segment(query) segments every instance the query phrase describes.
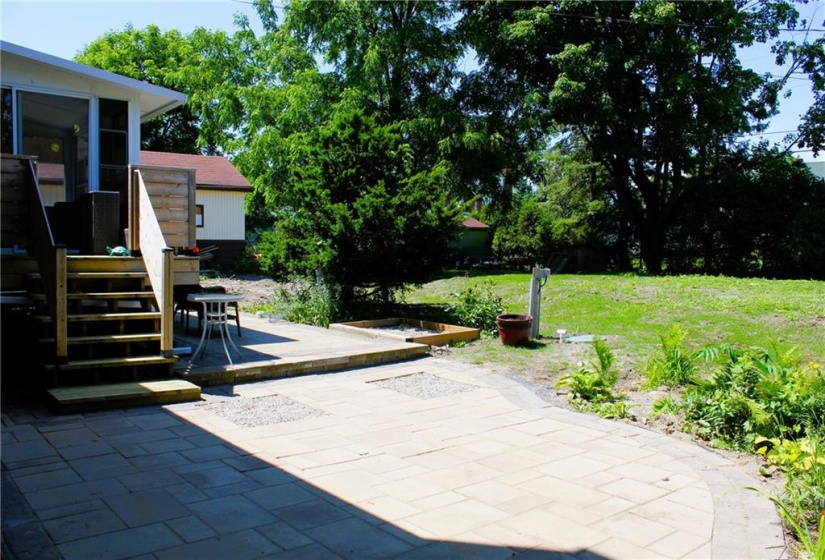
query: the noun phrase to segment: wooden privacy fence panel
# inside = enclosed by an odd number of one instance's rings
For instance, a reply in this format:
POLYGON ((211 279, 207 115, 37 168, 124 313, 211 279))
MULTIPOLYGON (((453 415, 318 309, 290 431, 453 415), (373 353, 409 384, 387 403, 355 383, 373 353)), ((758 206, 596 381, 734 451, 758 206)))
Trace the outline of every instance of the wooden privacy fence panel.
MULTIPOLYGON (((142 178, 167 246, 172 247, 190 247, 196 243, 195 209, 195 171, 191 169, 168 168, 136 165, 131 166, 132 170, 138 170, 142 178)), ((129 236, 137 242, 134 233, 129 236)), ((134 172, 130 172, 130 181, 134 176, 134 172)), ((132 245, 130 249, 138 248, 132 245)))

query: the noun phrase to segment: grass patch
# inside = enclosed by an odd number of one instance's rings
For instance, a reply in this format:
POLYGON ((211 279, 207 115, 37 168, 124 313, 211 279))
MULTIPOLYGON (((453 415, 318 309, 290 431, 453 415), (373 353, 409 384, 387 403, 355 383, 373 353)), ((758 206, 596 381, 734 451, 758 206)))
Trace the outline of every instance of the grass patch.
MULTIPOLYGON (((696 349, 713 344, 734 343, 767 347, 776 342, 797 347, 801 358, 820 362, 825 354, 825 282, 795 281, 698 276, 655 277, 631 275, 552 275, 542 290, 540 329, 543 340, 552 338, 558 329, 566 329, 567 334, 592 334, 607 339, 616 353, 618 368, 641 371, 646 360, 662 343, 661 338, 677 323, 688 335, 687 342, 696 349)), ((524 273, 488 273, 474 270, 474 273, 456 272, 407 293, 406 303, 415 306, 446 306, 453 303, 453 295, 474 288, 489 289, 499 297, 506 313, 527 313, 531 275, 524 273)), ((471 362, 510 365, 515 358, 519 363, 557 370, 558 366, 543 364, 559 349, 552 343, 528 349, 505 348, 493 338, 468 345, 460 351, 471 362)))

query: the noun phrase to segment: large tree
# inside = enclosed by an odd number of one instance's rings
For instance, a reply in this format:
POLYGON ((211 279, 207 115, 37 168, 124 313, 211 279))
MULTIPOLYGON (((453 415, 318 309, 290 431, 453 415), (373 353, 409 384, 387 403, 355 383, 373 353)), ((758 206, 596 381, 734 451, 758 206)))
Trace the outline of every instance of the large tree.
POLYGON ((130 24, 119 31, 111 31, 89 43, 76 58, 78 62, 185 93, 188 97, 187 104, 141 124, 142 149, 171 152, 216 154, 229 152, 238 126, 245 118, 237 93, 260 77, 257 73, 258 42, 244 17, 236 20, 238 29, 234 34, 197 28, 187 36, 176 30, 161 31, 155 24, 137 30, 130 24))
POLYGON ((655 273, 662 271, 666 233, 692 194, 690 184, 714 180, 715 166, 737 136, 754 130, 775 111, 776 87, 741 64, 737 57, 737 47, 776 36, 780 25, 795 15, 786 3, 760 3, 750 7, 741 2, 669 2, 664 0, 609 2, 565 0, 550 3, 529 3, 513 6, 500 2, 468 3, 464 8, 467 19, 484 32, 474 40, 484 71, 494 78, 511 75, 521 88, 518 103, 539 106, 545 112, 533 112, 584 137, 593 158, 611 174, 611 196, 632 225, 646 270, 655 273), (496 43, 506 45, 506 58, 495 52, 496 43))
POLYGON ((343 109, 334 115, 329 125, 311 132, 313 137, 291 161, 288 182, 281 185, 274 231, 265 235, 262 245, 263 261, 271 273, 313 273, 317 269, 323 272, 324 278, 337 289, 345 309, 359 295, 368 294, 383 302, 391 301, 394 294, 409 284, 423 284, 450 262, 449 242, 454 239, 457 229, 457 206, 450 204, 443 169, 437 168, 416 172, 411 146, 405 141, 398 125, 381 125, 358 109, 343 109))

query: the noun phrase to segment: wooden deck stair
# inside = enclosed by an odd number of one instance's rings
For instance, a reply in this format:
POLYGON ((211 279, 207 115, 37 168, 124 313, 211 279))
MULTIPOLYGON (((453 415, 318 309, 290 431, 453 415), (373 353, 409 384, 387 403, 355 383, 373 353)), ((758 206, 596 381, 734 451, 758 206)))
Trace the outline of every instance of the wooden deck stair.
MULTIPOLYGON (((160 351, 160 329, 161 315, 140 258, 83 257, 68 257, 67 296, 68 361, 60 363, 45 351, 47 358, 43 365, 47 379, 47 391, 60 412, 196 400, 200 399, 200 387, 189 382, 172 378, 177 357, 164 357, 160 351)), ((34 318, 40 332, 38 343, 46 350, 54 345, 52 320, 47 312, 45 295, 37 289, 41 285, 38 273, 29 273, 30 297, 41 308, 34 318)))

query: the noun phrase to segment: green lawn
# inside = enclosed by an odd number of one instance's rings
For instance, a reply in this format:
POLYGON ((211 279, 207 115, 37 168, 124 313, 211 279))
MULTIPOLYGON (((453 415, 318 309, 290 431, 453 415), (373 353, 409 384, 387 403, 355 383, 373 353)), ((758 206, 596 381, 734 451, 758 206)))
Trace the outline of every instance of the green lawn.
MULTIPOLYGON (((567 334, 591 334, 606 338, 615 353, 621 369, 638 371, 671 326, 678 323, 688 334, 686 344, 696 348, 709 344, 730 343, 765 346, 778 342, 783 348, 796 347, 802 360, 825 362, 825 281, 789 281, 698 276, 652 277, 632 275, 552 275, 542 289, 540 330, 542 338, 528 348, 504 347, 495 337, 478 341, 454 350, 457 356, 472 362, 506 365, 517 369, 542 370, 551 377, 570 369, 569 352, 564 355, 550 338, 559 329, 566 329, 567 334)), ((471 287, 490 291, 501 297, 507 313, 527 313, 531 275, 455 272, 406 294, 406 303, 438 305, 455 302, 454 294, 471 287)))

